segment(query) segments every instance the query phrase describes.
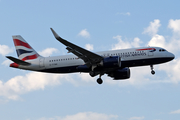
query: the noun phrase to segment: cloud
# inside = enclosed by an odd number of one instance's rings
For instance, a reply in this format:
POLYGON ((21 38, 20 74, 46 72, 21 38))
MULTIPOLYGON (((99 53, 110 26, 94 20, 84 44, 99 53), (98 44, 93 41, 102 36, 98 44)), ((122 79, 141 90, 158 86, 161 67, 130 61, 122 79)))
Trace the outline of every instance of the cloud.
POLYGON ((139 47, 142 42, 139 38, 135 37, 137 38, 133 38, 135 39, 131 42, 125 41, 123 41, 121 36, 119 35, 115 36, 112 38, 118 40, 118 43, 113 45, 112 46, 112 50, 120 49, 124 49, 134 47, 139 47))
MULTIPOLYGON (((167 50, 172 52, 175 53, 179 53, 180 51, 179 49, 180 45, 180 37, 176 37, 178 36, 174 35, 168 39, 167 39, 168 37, 165 38, 163 35, 160 35, 154 32, 152 37, 150 41, 148 43, 149 46, 154 46, 166 48, 167 50), (175 46, 177 47, 174 47, 175 46)), ((172 26, 171 24, 173 23, 171 22, 175 20, 170 20, 168 26, 172 26)), ((157 21, 159 22, 153 22, 156 23, 160 23, 160 20, 157 21)), ((150 26, 147 28, 151 28, 151 24, 150 26)), ((180 21, 180 20, 176 20, 176 21, 180 21)), ((175 34, 175 31, 173 31, 174 33, 175 34)), ((153 30, 156 31, 158 30, 153 30)), ((153 23, 152 21, 151 23, 153 23)))
POLYGON ((44 90, 45 88, 46 87, 51 86, 55 86, 60 85, 66 82, 67 82, 74 85, 75 86, 88 85, 92 85, 89 83, 95 83, 94 78, 90 77, 89 74, 85 73, 79 74, 80 73, 68 74, 56 74, 46 73, 34 72, 30 72, 22 76, 16 76, 8 80, 6 81, 8 82, 4 82, 0 80, 0 94, 1 98, 6 98, 3 100, 20 100, 20 95, 25 94, 32 91, 40 90, 44 90), (90 84, 87 84, 88 83, 90 84))
POLYGON ((150 25, 148 27, 144 29, 143 34, 147 34, 151 36, 153 36, 157 34, 159 26, 160 27, 161 26, 160 21, 161 20, 155 19, 154 22, 150 22, 150 25))
POLYGON ((8 59, 6 60, 1 64, 3 65, 8 66, 13 62, 8 59))
POLYGON ((8 54, 13 52, 13 49, 12 49, 6 45, 0 45, 0 54, 4 56, 8 54))
POLYGON ((91 44, 86 44, 85 47, 85 49, 92 51, 93 49, 93 45, 91 44))
POLYGON ((35 72, 31 72, 23 76, 16 76, 12 78, 6 82, 5 83, 1 81, 0 82, 0 96, 4 97, 8 99, 14 100, 18 100, 19 99, 19 95, 24 94, 31 91, 40 90, 40 89, 42 90, 47 86, 52 86, 61 84, 63 79, 68 79, 68 76, 66 75, 59 75, 43 73, 35 72))
POLYGON ((175 19, 177 20, 170 19, 169 22, 168 28, 172 29, 174 33, 176 33, 180 34, 180 19, 175 19))
MULTIPOLYGON (((176 24, 178 26, 180 20, 172 20, 172 18, 169 22, 168 27, 172 29, 174 34, 173 35, 172 37, 166 37, 166 38, 162 35, 155 34, 151 39, 148 44, 151 46, 155 46, 162 47, 168 50, 169 51, 174 53, 176 57, 176 59, 172 61, 162 65, 158 65, 156 68, 156 70, 165 72, 167 76, 164 78, 167 80, 161 81, 159 79, 159 82, 170 83, 178 84, 180 81, 179 72, 180 74, 180 59, 179 55, 180 49, 180 37, 177 37, 175 34, 179 32, 178 28, 176 28, 176 24)), ((160 21, 159 22, 160 24, 160 21)))
POLYGON ((120 13, 117 13, 117 15, 125 15, 130 16, 132 14, 130 12, 122 13, 124 12, 120 13))
POLYGON ((164 36, 156 34, 157 35, 154 35, 151 39, 148 44, 150 46, 154 46, 163 47, 163 48, 167 47, 167 44, 165 39, 164 36))
POLYGON ((82 84, 84 82, 86 85, 88 82, 89 86, 91 82, 92 83, 96 82, 96 78, 94 77, 92 77, 88 74, 90 73, 82 73, 77 75, 79 79, 80 79, 82 83, 79 82, 78 84, 82 84))
POLYGON ((130 120, 142 120, 146 117, 143 116, 141 117, 132 117, 128 119, 130 120))
POLYGON ((130 44, 134 47, 140 47, 140 44, 143 42, 137 37, 135 38, 134 38, 133 42, 130 44))
MULTIPOLYGON (((26 93, 38 90, 43 90, 47 87, 50 87, 62 85, 64 83, 69 83, 77 87, 78 86, 84 86, 97 84, 96 82, 96 78, 94 77, 90 77, 88 73, 84 73, 78 74, 80 73, 68 74, 55 74, 45 73, 35 72, 32 72, 28 73, 23 76, 16 76, 4 82, 0 80, 0 93, 1 99, 4 98, 4 100, 20 100, 21 98, 20 96, 23 94, 28 94, 26 93)), ((134 68, 132 69, 133 75, 130 80, 116 81, 115 81, 110 78, 106 76, 103 76, 104 84, 116 85, 121 86, 133 85, 134 86, 147 84, 149 81, 149 79, 145 78, 143 78, 142 74, 147 77, 148 76, 147 74, 151 75, 150 72, 149 67, 144 67, 146 68, 134 68), (138 71, 142 71, 143 72, 138 72, 138 71)))
POLYGON ((173 111, 170 112, 170 114, 180 114, 180 109, 173 111))
POLYGON ((113 80, 112 78, 106 77, 103 76, 103 79, 105 83, 112 85, 117 85, 121 87, 126 86, 130 86, 139 87, 143 86, 142 87, 148 84, 152 84, 154 82, 149 79, 152 77, 153 77, 150 71, 150 67, 149 66, 145 66, 143 67, 134 67, 130 68, 131 72, 131 75, 129 79, 119 80, 113 80), (139 72, 140 71, 142 72, 139 72))
POLYGON ((146 28, 145 29, 143 32, 143 34, 147 34, 153 37, 151 39, 148 43, 149 46, 166 47, 165 46, 167 47, 167 44, 165 39, 164 36, 160 35, 157 34, 158 30, 158 29, 161 25, 160 24, 160 20, 156 19, 155 18, 154 22, 150 22, 150 25, 146 28))
POLYGON ((57 116, 52 118, 41 118, 37 120, 117 120, 118 116, 116 115, 108 115, 99 113, 91 112, 80 112, 82 113, 78 113, 74 115, 69 115, 65 117, 61 117, 57 116))
POLYGON ((179 77, 180 69, 180 58, 178 58, 174 60, 165 64, 166 65, 159 65, 157 68, 157 70, 166 72, 166 76, 167 74, 166 78, 170 81, 169 82, 176 84, 178 84, 180 81, 180 75, 179 77))
POLYGON ((57 52, 59 51, 55 48, 47 48, 44 50, 39 52, 39 54, 45 57, 49 57, 51 55, 55 52, 57 52))
POLYGON ((83 31, 82 29, 78 35, 79 36, 86 38, 90 38, 90 33, 86 30, 88 29, 83 29, 83 31))

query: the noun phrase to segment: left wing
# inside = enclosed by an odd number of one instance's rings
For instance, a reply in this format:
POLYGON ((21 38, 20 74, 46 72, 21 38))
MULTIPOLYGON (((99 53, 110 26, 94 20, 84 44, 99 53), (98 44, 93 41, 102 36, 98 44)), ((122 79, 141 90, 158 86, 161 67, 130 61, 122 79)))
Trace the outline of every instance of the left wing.
POLYGON ((89 51, 74 44, 62 38, 51 28, 50 28, 53 34, 57 40, 66 46, 67 46, 66 49, 70 52, 71 52, 80 58, 85 62, 88 67, 90 67, 91 67, 91 65, 93 70, 103 59, 103 57, 95 53, 89 51))

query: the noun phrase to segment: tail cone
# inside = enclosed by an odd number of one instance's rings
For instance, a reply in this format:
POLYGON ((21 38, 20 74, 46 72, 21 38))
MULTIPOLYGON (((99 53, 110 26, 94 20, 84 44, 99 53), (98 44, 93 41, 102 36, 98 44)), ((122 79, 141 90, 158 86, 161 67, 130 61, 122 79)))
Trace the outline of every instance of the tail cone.
POLYGON ((11 62, 10 67, 18 68, 20 66, 16 63, 12 63, 11 62))

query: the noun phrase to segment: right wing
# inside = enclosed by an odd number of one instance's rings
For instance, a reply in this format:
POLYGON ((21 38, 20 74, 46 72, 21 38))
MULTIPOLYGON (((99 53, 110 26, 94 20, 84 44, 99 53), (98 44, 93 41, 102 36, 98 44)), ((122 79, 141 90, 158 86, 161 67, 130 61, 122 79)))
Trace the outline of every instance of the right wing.
POLYGON ((53 34, 57 40, 66 46, 68 47, 66 49, 70 52, 71 52, 80 58, 85 62, 88 67, 93 66, 97 66, 97 64, 99 64, 103 59, 103 57, 95 53, 89 51, 74 44, 62 38, 51 28, 50 28, 53 34))

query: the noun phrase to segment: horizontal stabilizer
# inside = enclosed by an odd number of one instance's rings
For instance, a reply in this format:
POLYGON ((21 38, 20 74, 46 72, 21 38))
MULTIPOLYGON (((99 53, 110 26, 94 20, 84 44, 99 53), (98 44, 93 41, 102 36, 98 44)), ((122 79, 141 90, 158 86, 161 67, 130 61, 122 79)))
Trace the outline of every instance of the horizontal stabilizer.
POLYGON ((20 65, 26 65, 24 66, 31 65, 31 63, 26 62, 16 58, 10 56, 6 56, 7 58, 16 63, 20 65))

